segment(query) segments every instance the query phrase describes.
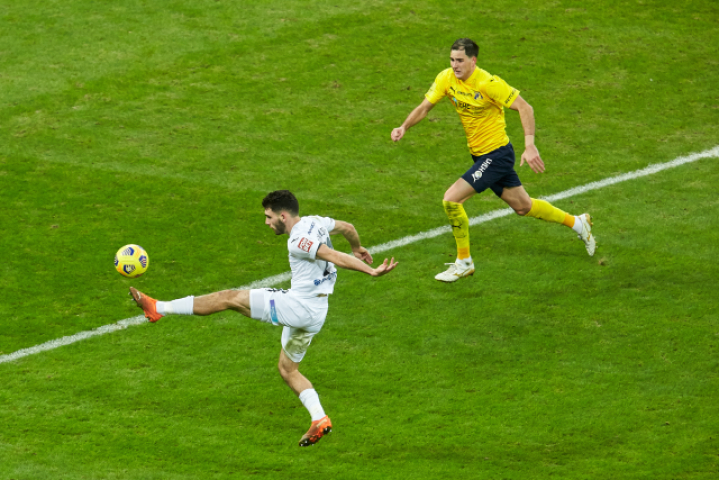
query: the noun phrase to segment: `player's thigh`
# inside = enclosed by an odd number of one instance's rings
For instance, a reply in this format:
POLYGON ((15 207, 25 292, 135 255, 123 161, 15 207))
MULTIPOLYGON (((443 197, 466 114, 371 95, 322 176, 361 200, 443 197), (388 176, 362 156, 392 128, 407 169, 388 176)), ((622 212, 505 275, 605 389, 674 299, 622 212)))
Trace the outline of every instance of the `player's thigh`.
POLYGON ((294 363, 299 364, 303 359, 311 343, 313 338, 321 329, 322 324, 313 328, 308 329, 285 326, 282 333, 281 340, 282 349, 286 357, 294 363))
POLYGON ((224 292, 227 296, 230 309, 237 311, 242 314, 249 317, 251 312, 250 299, 250 290, 228 290, 224 292))
POLYGON ((225 290, 201 296, 195 297, 193 307, 193 312, 197 315, 207 315, 226 310, 234 310, 246 316, 250 316, 249 290, 225 290))
POLYGON ((459 178, 445 193, 443 200, 448 202, 463 203, 477 193, 473 187, 469 184, 463 178, 459 178))

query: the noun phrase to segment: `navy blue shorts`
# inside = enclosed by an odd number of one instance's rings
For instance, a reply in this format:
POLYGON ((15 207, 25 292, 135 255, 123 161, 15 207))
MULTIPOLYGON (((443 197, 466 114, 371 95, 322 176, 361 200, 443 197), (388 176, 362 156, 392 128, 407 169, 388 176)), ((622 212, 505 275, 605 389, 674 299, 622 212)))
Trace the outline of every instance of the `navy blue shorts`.
POLYGON ((505 187, 515 187, 523 185, 514 169, 515 160, 515 156, 512 144, 508 144, 484 155, 478 156, 472 156, 474 163, 472 167, 460 177, 466 181, 479 193, 489 188, 500 198, 505 187))

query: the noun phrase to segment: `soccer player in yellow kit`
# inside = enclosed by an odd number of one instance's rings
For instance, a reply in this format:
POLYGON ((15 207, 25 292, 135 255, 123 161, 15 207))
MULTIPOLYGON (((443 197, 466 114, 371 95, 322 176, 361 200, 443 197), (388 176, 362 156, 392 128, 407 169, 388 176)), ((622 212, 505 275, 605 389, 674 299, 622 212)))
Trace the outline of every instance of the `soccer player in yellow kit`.
POLYGON ((434 106, 446 95, 451 99, 464 127, 474 164, 445 193, 443 201, 444 208, 449 218, 457 245, 457 260, 434 278, 441 281, 450 282, 472 275, 475 269, 470 253, 469 220, 462 204, 474 195, 489 188, 520 215, 533 217, 571 227, 584 242, 590 256, 594 254, 596 243, 591 231, 591 216, 587 213, 577 216, 570 215, 543 200, 530 198, 524 189, 514 169, 515 157, 513 148, 506 133, 504 107, 518 111, 525 134, 525 150, 521 157, 520 167, 526 162, 536 174, 546 170, 534 142, 535 124, 533 109, 519 94, 518 90, 510 86, 498 76, 494 76, 476 66, 478 50, 477 44, 467 37, 456 41, 451 48, 450 61, 451 67, 439 73, 421 104, 412 111, 400 127, 393 129, 391 139, 396 142, 402 138, 408 129, 420 122, 434 106))

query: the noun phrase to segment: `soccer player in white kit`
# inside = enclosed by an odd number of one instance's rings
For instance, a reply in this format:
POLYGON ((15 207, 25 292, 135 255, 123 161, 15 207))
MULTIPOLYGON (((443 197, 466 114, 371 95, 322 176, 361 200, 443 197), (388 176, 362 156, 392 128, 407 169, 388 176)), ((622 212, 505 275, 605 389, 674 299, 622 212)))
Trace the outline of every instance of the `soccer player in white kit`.
POLYGON ((312 216, 300 217, 298 201, 292 193, 286 190, 270 192, 261 202, 265 210, 266 223, 277 235, 288 234, 289 259, 292 275, 290 290, 269 289, 237 290, 226 290, 198 297, 191 296, 167 302, 158 301, 131 287, 130 293, 149 321, 154 322, 167 315, 208 315, 229 309, 266 323, 283 326, 281 341, 282 346, 278 366, 280 374, 289 387, 295 392, 312 417, 311 427, 299 442, 300 447, 313 445, 332 430, 331 421, 322 408, 318 395, 309 380, 299 372, 298 367, 314 336, 321 330, 327 316, 329 295, 333 293, 337 275, 336 266, 377 276, 383 275, 396 268, 397 262, 385 259, 377 268, 371 268, 372 256, 360 243, 358 234, 352 224, 327 217, 312 216), (330 239, 331 234, 342 234, 349 242, 354 256, 334 250, 330 239))

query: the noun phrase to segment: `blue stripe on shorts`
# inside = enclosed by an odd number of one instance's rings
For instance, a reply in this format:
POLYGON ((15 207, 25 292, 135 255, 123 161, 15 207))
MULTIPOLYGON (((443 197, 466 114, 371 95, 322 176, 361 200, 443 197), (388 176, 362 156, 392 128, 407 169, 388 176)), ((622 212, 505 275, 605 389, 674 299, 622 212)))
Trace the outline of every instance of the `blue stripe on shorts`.
POLYGON ((275 301, 272 298, 270 301, 270 312, 271 320, 274 325, 279 325, 279 322, 275 305, 275 301))

